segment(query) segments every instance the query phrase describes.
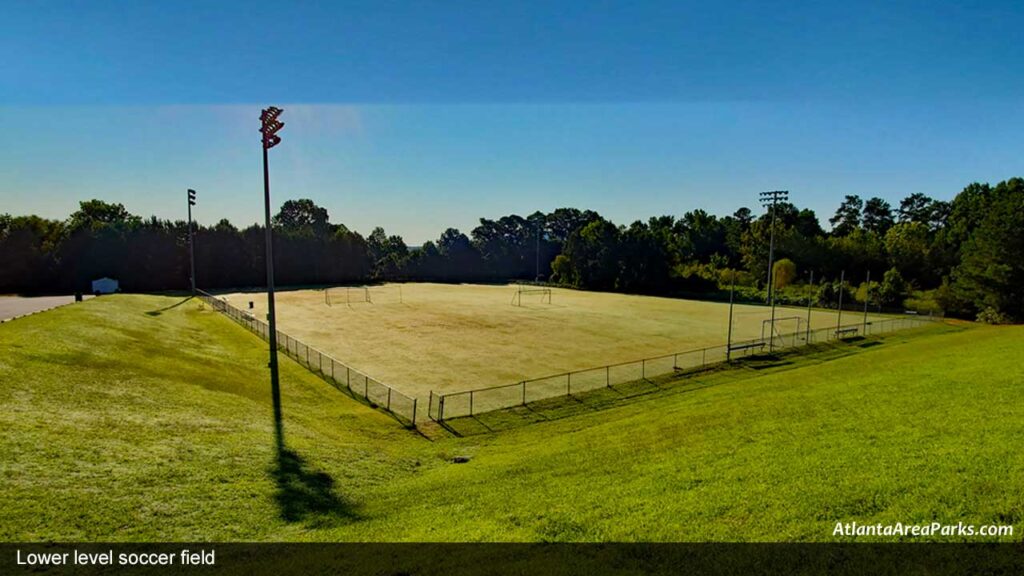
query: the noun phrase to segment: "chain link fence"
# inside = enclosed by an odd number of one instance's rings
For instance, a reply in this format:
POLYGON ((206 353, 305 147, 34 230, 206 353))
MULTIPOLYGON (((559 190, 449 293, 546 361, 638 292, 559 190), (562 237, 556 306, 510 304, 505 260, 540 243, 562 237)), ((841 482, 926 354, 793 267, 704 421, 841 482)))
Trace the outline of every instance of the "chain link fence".
MULTIPOLYGON (((848 324, 783 333, 772 331, 767 337, 742 341, 587 369, 573 371, 502 385, 450 393, 430 392, 427 417, 440 421, 526 405, 539 401, 643 382, 658 384, 691 373, 704 371, 740 358, 860 337, 868 337, 921 326, 935 322, 932 317, 908 316, 848 324)), ((395 389, 278 330, 277 341, 279 350, 339 389, 391 413, 408 427, 417 425, 417 399, 395 389)), ((225 300, 200 290, 198 298, 267 341, 269 336, 269 325, 248 312, 234 307, 225 300)))
MULTIPOLYGON (((401 392, 278 330, 276 331, 278 350, 319 376, 340 390, 347 392, 354 397, 364 399, 372 406, 387 410, 406 426, 415 426, 417 422, 417 399, 401 392)), ((252 313, 236 308, 226 301, 204 291, 198 290, 198 297, 217 311, 222 313, 267 341, 269 341, 269 325, 255 317, 252 313)))
POLYGON ((566 372, 550 376, 525 380, 516 383, 444 394, 430 393, 428 416, 436 421, 476 415, 481 413, 527 405, 532 402, 646 381, 656 384, 690 373, 703 371, 744 357, 861 337, 873 336, 921 326, 932 323, 933 319, 925 317, 900 317, 815 329, 807 329, 783 334, 773 333, 766 338, 734 342, 730 345, 721 345, 588 369, 566 372))

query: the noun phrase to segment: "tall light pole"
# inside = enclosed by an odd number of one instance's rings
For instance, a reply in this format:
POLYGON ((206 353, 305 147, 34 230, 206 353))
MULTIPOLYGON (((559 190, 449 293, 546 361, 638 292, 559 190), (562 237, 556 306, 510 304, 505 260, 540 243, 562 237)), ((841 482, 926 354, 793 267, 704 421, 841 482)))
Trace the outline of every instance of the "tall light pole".
POLYGON ((769 349, 770 354, 773 350, 775 327, 774 323, 775 317, 775 293, 773 268, 774 266, 774 236, 776 221, 776 206, 779 201, 788 201, 788 191, 781 190, 760 192, 760 200, 763 205, 767 206, 771 214, 770 235, 770 245, 768 267, 768 292, 767 296, 771 309, 771 313, 769 349))
POLYGON ((266 266, 267 274, 267 289, 270 359, 269 367, 271 371, 272 395, 274 412, 276 437, 279 447, 283 446, 282 417, 277 356, 277 337, 274 292, 274 281, 270 190, 268 160, 268 150, 280 143, 281 139, 276 134, 285 124, 277 119, 284 110, 272 106, 263 110, 260 117, 261 123, 263 162, 265 217, 266 266))
POLYGON ((535 282, 539 283, 540 281, 539 267, 540 251, 541 229, 541 225, 538 220, 537 227, 536 247, 535 266, 535 282))
POLYGON ((734 293, 736 274, 736 270, 730 270, 731 278, 729 304, 729 316, 727 338, 727 343, 726 358, 727 362, 731 362, 731 349, 732 351, 731 341, 733 329, 733 317, 734 293))
POLYGON ((192 189, 187 189, 188 209, 188 221, 189 243, 190 267, 190 284, 192 296, 195 296, 196 292, 195 259, 194 250, 194 237, 192 217, 192 208, 196 203, 196 191, 192 189))
POLYGON ((814 271, 810 270, 810 280, 809 284, 810 286, 808 296, 806 337, 805 340, 807 344, 810 344, 811 324, 811 315, 814 292, 814 271))
POLYGON ((863 320, 862 335, 867 336, 868 316, 868 306, 870 298, 871 289, 870 282, 870 269, 866 272, 865 291, 865 296, 863 320))
POLYGON ((842 325, 841 324, 843 300, 843 297, 845 289, 845 269, 841 273, 838 299, 838 303, 836 335, 837 339, 838 339, 842 325))

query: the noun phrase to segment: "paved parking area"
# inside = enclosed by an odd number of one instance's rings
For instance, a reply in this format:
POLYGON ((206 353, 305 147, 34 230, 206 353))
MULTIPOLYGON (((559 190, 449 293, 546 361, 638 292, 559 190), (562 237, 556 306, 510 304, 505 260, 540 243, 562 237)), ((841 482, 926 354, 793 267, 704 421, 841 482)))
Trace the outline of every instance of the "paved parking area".
MULTIPOLYGON (((21 297, 13 296, 0 296, 0 322, 28 314, 43 311, 74 302, 74 295, 62 296, 21 297)), ((86 294, 85 298, 92 298, 86 294)))

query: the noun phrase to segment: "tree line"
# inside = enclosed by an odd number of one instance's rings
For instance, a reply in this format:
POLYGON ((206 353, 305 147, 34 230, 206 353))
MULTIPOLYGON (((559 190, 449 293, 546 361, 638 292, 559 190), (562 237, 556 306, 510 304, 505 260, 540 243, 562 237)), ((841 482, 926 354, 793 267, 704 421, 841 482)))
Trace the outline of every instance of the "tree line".
MULTIPOLYGON (((997 321, 1024 321, 1024 179, 1013 178, 994 185, 972 183, 947 203, 915 192, 894 207, 882 199, 846 195, 824 229, 814 211, 785 202, 758 216, 745 206, 724 217, 698 210, 619 225, 593 211, 569 208, 482 220, 467 234, 449 227, 438 239, 413 248, 378 226, 367 237, 329 219, 328 211, 307 199, 287 200, 273 218, 276 280, 283 285, 317 285, 412 280, 448 282, 544 281, 577 288, 651 294, 721 297, 735 285, 745 300, 763 299, 768 279, 769 242, 774 220, 775 256, 773 274, 778 299, 830 305, 841 291, 851 300, 897 308, 922 299, 955 316, 997 321)), ((188 231, 186 222, 134 216, 123 205, 90 199, 66 220, 0 214, 0 293, 26 293, 88 291, 90 280, 105 276, 118 279, 125 291, 183 290, 189 286, 188 231)), ((212 290, 265 284, 265 231, 259 224, 240 229, 223 219, 213 226, 195 226, 196 277, 199 286, 212 290)))

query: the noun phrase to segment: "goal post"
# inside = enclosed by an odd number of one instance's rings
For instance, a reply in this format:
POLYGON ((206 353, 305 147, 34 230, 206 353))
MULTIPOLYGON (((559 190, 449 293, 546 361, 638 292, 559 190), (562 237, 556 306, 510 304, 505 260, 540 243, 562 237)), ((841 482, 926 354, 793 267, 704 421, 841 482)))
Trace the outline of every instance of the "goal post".
POLYGON ((538 286, 517 284, 512 300, 512 305, 522 307, 522 299, 524 295, 539 297, 541 303, 551 304, 552 298, 552 291, 550 288, 538 286))
POLYGON ((806 319, 800 316, 791 316, 772 319, 767 319, 762 321, 761 332, 761 340, 763 341, 769 338, 778 343, 773 346, 783 347, 790 346, 796 346, 799 341, 806 338, 804 327, 806 319))
POLYGON ((353 287, 343 286, 337 287, 329 287, 324 290, 325 296, 325 302, 326 306, 345 305, 349 306, 354 303, 371 302, 369 293, 366 287, 358 286, 353 287))
POLYGON ((371 304, 383 304, 404 303, 404 298, 401 285, 386 285, 384 286, 342 286, 325 288, 324 292, 325 304, 329 306, 345 305, 350 307, 354 304, 366 303, 371 304))

